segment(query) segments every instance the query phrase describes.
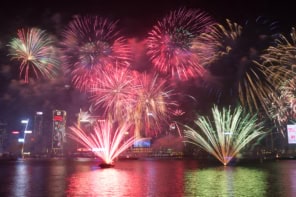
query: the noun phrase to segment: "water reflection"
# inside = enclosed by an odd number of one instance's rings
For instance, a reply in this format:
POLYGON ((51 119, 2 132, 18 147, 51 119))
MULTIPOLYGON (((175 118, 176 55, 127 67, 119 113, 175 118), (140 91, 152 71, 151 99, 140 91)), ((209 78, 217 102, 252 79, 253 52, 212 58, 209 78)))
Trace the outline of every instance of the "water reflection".
MULTIPOLYGON (((6 178, 6 185, 9 189, 8 196, 18 196, 16 197, 27 196, 63 196, 67 186, 67 184, 65 181, 68 176, 66 172, 67 166, 63 161, 38 161, 22 160, 18 160, 14 165, 10 163, 11 167, 7 164, 6 166, 1 166, 2 170, 6 170, 10 173, 6 178)), ((3 179, 2 175, 0 179, 3 179)))
POLYGON ((171 165, 169 161, 144 161, 142 162, 125 162, 117 163, 115 168, 107 169, 93 168, 92 171, 76 173, 71 176, 69 180, 69 184, 67 192, 68 196, 85 196, 89 195, 96 196, 154 196, 160 196, 170 194, 170 196, 182 196, 184 190, 183 186, 184 162, 172 162, 175 164, 171 165))
POLYGON ((27 166, 22 163, 18 165, 17 165, 14 172, 15 172, 14 176, 11 178, 13 178, 12 183, 12 188, 10 196, 26 196, 26 193, 27 195, 29 188, 29 184, 27 183, 31 182, 29 180, 30 176, 28 176, 28 166, 27 166))
POLYGON ((273 185, 268 189, 272 191, 273 191, 273 195, 276 196, 281 196, 285 197, 289 196, 290 197, 295 196, 296 192, 296 170, 295 166, 296 162, 295 160, 290 160, 286 161, 278 161, 274 163, 270 164, 269 168, 270 170, 270 180, 273 180, 273 185), (286 165, 281 165, 284 163, 286 165))
POLYGON ((266 196, 267 186, 267 177, 268 173, 261 169, 255 169, 243 167, 233 166, 219 167, 211 168, 196 170, 197 171, 186 172, 185 177, 185 196, 197 196, 210 197, 217 196, 222 197, 227 196, 266 196))
POLYGON ((105 169, 98 168, 98 162, 77 162, 60 160, 56 161, 28 161, 24 160, 10 163, 0 163, 0 196, 17 196, 45 196, 56 197, 69 196, 77 197, 84 196, 98 196, 103 197, 110 196, 114 197, 119 196, 161 196, 178 197, 182 196, 189 197, 196 196, 207 197, 239 196, 270 197, 268 196, 286 197, 295 196, 296 190, 296 175, 295 160, 287 161, 277 161, 266 163, 229 166, 205 165, 197 161, 177 160, 151 160, 120 161, 116 163, 115 168, 105 169))
POLYGON ((64 162, 63 160, 59 161, 56 161, 54 166, 53 164, 49 169, 47 180, 47 193, 52 194, 63 194, 67 187, 67 182, 65 181, 67 178, 67 166, 64 162))

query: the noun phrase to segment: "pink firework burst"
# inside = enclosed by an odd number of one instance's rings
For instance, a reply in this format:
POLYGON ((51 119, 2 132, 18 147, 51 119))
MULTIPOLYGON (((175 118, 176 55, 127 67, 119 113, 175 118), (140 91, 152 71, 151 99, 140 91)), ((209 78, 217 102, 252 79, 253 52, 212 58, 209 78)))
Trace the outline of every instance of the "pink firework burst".
POLYGON ((172 11, 155 25, 151 31, 150 31, 146 40, 147 48, 147 54, 157 70, 163 73, 168 74, 179 79, 184 80, 192 77, 201 76, 205 69, 200 65, 198 56, 192 51, 192 42, 195 37, 200 34, 208 31, 210 26, 214 23, 213 19, 206 13, 200 10, 183 9, 172 11))
POLYGON ((135 95, 137 91, 137 87, 133 84, 133 78, 129 70, 123 69, 115 69, 111 70, 103 70, 99 78, 97 78, 95 82, 90 89, 91 96, 90 99, 92 103, 95 108, 101 108, 105 109, 105 115, 117 120, 127 120, 130 113, 132 113, 133 106, 135 102, 135 95))
POLYGON ((77 126, 70 127, 71 131, 72 131, 69 135, 70 139, 71 138, 92 151, 96 155, 102 159, 104 163, 109 165, 113 163, 115 158, 119 156, 123 152, 129 148, 134 143, 135 139, 133 135, 129 136, 130 132, 129 133, 130 125, 126 122, 118 126, 117 126, 110 121, 97 121, 95 124, 92 132, 88 133, 77 126))
POLYGON ((92 83, 98 72, 104 69, 112 67, 126 67, 130 65, 131 51, 126 38, 120 35, 120 32, 117 27, 117 23, 101 17, 95 16, 78 16, 72 20, 62 34, 63 36, 62 48, 64 53, 64 60, 66 71, 71 74, 74 86, 81 90, 85 90, 88 88, 88 84, 92 83))
POLYGON ((136 93, 137 95, 135 107, 132 115, 135 122, 136 131, 135 132, 137 138, 144 134, 144 136, 152 136, 157 134, 160 132, 161 124, 166 123, 172 110, 172 108, 178 106, 176 102, 172 98, 174 94, 172 89, 168 86, 167 80, 162 79, 157 75, 151 75, 146 74, 142 75, 139 75, 136 82, 140 85, 140 89, 136 93))
POLYGON ((60 62, 58 58, 58 54, 57 49, 55 46, 54 39, 48 34, 43 30, 36 28, 29 28, 27 29, 19 29, 17 33, 18 37, 13 39, 8 45, 10 48, 10 55, 12 60, 17 60, 21 62, 20 67, 20 78, 24 77, 25 82, 28 83, 30 77, 32 73, 37 79, 41 76, 48 78, 55 78, 59 74, 60 68, 60 62))

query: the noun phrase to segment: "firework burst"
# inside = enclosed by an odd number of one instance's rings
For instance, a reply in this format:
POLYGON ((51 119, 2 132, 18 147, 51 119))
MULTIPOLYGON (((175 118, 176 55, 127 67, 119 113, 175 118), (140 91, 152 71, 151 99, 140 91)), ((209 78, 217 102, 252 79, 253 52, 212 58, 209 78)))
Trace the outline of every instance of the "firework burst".
POLYGON ((197 54, 200 59, 200 63, 203 65, 209 65, 216 60, 224 56, 229 54, 235 47, 236 41, 240 36, 242 32, 242 26, 236 23, 234 23, 228 19, 226 19, 226 26, 217 23, 212 26, 210 33, 206 32, 199 35, 199 36, 195 37, 192 43, 192 47, 193 51, 197 54))
POLYGON ((128 137, 127 135, 129 132, 130 125, 126 122, 121 125, 117 126, 109 121, 98 121, 94 124, 93 128, 93 132, 88 133, 81 129, 77 126, 70 127, 72 133, 69 134, 69 137, 81 144, 92 151, 96 155, 102 159, 104 163, 109 165, 113 163, 115 158, 119 156, 123 152, 129 148, 133 144, 135 140, 134 136, 128 137))
MULTIPOLYGON (((277 65, 281 65, 281 66, 290 68, 291 70, 295 69, 296 61, 296 33, 295 28, 292 28, 289 38, 280 33, 279 37, 275 40, 275 45, 268 48, 265 53, 261 56, 266 64, 277 65)), ((287 72, 290 73, 292 72, 287 72)))
POLYGON ((131 51, 126 38, 120 35, 120 31, 117 28, 117 22, 114 22, 107 19, 95 16, 91 16, 83 17, 79 16, 72 20, 62 34, 63 36, 62 48, 64 53, 65 70, 71 74, 73 83, 79 90, 86 90, 89 84, 93 83, 94 78, 96 78, 98 73, 103 69, 108 69, 114 67, 125 67, 129 66, 131 57, 131 51))
POLYGON ((296 57, 295 59, 296 51, 296 34, 295 29, 293 27, 289 37, 287 37, 282 34, 275 40, 275 45, 268 47, 264 54, 261 56, 264 61, 264 64, 275 70, 277 69, 281 69, 284 71, 283 75, 280 71, 279 77, 277 75, 271 79, 276 82, 277 86, 278 94, 274 97, 274 101, 270 103, 272 104, 270 110, 271 117, 276 123, 277 127, 281 132, 284 137, 285 126, 289 120, 295 119, 295 112, 296 107, 295 105, 296 89, 295 85, 296 83, 294 75, 295 75, 295 71, 296 57), (281 80, 276 80, 280 77, 281 77, 281 80))
POLYGON ((127 120, 132 111, 131 111, 136 101, 135 100, 136 96, 135 95, 137 91, 137 86, 134 85, 132 75, 128 70, 124 69, 114 69, 112 70, 102 71, 100 78, 96 79, 96 83, 90 89, 91 96, 90 99, 96 109, 100 107, 105 109, 105 116, 112 116, 112 118, 118 121, 123 120, 127 120))
POLYGON ((264 134, 263 129, 263 122, 257 123, 257 115, 252 115, 244 112, 241 106, 237 107, 233 110, 225 108, 223 108, 221 112, 216 105, 212 109, 213 118, 203 116, 197 117, 199 118, 193 122, 198 126, 198 131, 186 125, 185 135, 186 141, 200 147, 206 151, 211 154, 220 161, 223 165, 227 165, 231 160, 234 157, 250 142, 260 136, 264 134))
POLYGON ((213 26, 211 31, 207 34, 203 34, 198 38, 198 42, 204 45, 211 43, 210 47, 212 48, 215 53, 212 58, 204 60, 211 76, 215 79, 223 82, 225 85, 222 89, 229 88, 234 95, 238 95, 241 104, 246 107, 252 112, 260 111, 262 109, 268 114, 268 105, 273 99, 270 95, 274 94, 279 83, 284 81, 283 78, 288 72, 287 68, 276 65, 271 66, 261 62, 262 50, 267 49, 274 39, 275 34, 271 32, 275 24, 266 22, 263 18, 258 18, 255 23, 248 22, 245 26, 241 26, 228 20, 225 26, 218 24, 213 26))
POLYGON ((58 75, 60 68, 60 62, 58 58, 57 49, 54 45, 54 39, 48 34, 43 30, 36 28, 30 28, 26 29, 19 29, 17 33, 18 37, 13 39, 8 45, 10 48, 10 55, 12 60, 16 60, 21 62, 20 67, 20 77, 24 79, 27 84, 31 75, 31 74, 37 78, 41 76, 49 79, 54 78, 58 75))
POLYGON ((151 75, 145 74, 143 75, 139 75, 137 79, 136 83, 140 84, 140 89, 136 92, 137 96, 135 105, 133 115, 135 122, 136 128, 136 135, 138 138, 141 134, 139 133, 142 128, 145 131, 144 136, 151 136, 155 135, 159 133, 160 123, 164 123, 168 118, 172 108, 178 105, 173 100, 173 90, 168 86, 167 81, 161 78, 157 75, 151 75))
POLYGON ((286 128, 287 123, 290 121, 294 121, 296 118, 296 79, 294 78, 290 80, 285 81, 287 82, 279 88, 279 96, 275 96, 273 101, 270 105, 269 110, 270 118, 274 120, 276 126, 283 136, 285 136, 284 132, 286 128))
POLYGON ((284 95, 287 99, 290 109, 290 118, 294 120, 295 122, 296 116, 296 79, 294 76, 294 78, 288 81, 286 85, 282 89, 282 95, 284 95))
POLYGON ((157 23, 149 33, 146 41, 147 47, 147 54, 150 58, 156 69, 162 73, 171 75, 174 78, 185 80, 192 77, 201 76, 204 71, 203 67, 200 65, 198 56, 192 51, 192 42, 195 37, 200 34, 207 31, 214 22, 210 16, 204 12, 199 10, 187 10, 183 8, 175 11, 170 12, 170 13, 157 23))
MULTIPOLYGON (((221 99, 225 95, 233 95, 234 91, 230 84, 233 82, 232 73, 228 73, 230 74, 222 77, 219 72, 212 68, 212 64, 221 59, 229 56, 232 51, 235 50, 237 41, 241 35, 242 31, 242 26, 227 19, 226 20, 226 25, 219 24, 217 23, 212 26, 210 33, 203 33, 196 37, 193 41, 192 49, 198 56, 202 65, 207 68, 203 76, 201 84, 204 87, 208 90, 210 94, 214 94, 219 103, 221 99)), ((233 70, 227 70, 228 72, 233 70)))

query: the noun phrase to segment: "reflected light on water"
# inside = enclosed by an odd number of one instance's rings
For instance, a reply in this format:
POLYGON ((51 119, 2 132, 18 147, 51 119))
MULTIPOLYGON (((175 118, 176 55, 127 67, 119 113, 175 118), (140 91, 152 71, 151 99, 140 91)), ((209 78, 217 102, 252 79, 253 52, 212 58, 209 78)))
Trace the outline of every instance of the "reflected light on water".
POLYGON ((9 196, 14 196, 18 197, 25 196, 40 196, 41 193, 45 195, 50 194, 54 196, 59 195, 63 195, 67 187, 67 183, 66 180, 68 175, 67 170, 67 165, 62 161, 54 161, 50 167, 50 168, 41 161, 34 162, 29 160, 24 159, 17 162, 14 168, 14 173, 7 177, 11 184, 9 184, 10 190, 9 196))
POLYGON ((140 177, 133 177, 133 179, 129 179, 131 174, 121 170, 111 168, 109 169, 98 169, 93 171, 85 172, 78 173, 73 175, 69 180, 69 184, 67 192, 67 195, 72 196, 88 196, 91 194, 95 196, 127 196, 131 194, 135 196, 140 195, 138 192, 141 192, 141 190, 137 191, 137 188, 141 186, 142 181, 140 177), (131 184, 133 189, 131 192, 131 184))
POLYGON ((271 179, 275 179, 274 180, 278 179, 278 181, 274 181, 274 185, 272 189, 273 189, 274 196, 295 196, 296 192, 296 174, 295 161, 289 160, 291 161, 286 161, 284 166, 282 165, 277 165, 277 163, 274 163, 271 167, 272 173, 270 173, 271 179))
POLYGON ((102 169, 98 167, 86 172, 81 172, 73 174, 69 179, 69 183, 67 191, 67 196, 108 196, 112 197, 121 196, 155 196, 155 194, 176 194, 172 196, 182 196, 184 190, 183 185, 183 181, 184 169, 183 162, 175 163, 170 167, 168 162, 147 161, 143 162, 117 163, 116 168, 102 169))
POLYGON ((28 166, 23 164, 19 164, 21 165, 17 165, 15 169, 15 173, 13 177, 13 181, 11 193, 11 196, 26 196, 27 193, 28 195, 29 189, 29 184, 27 183, 31 182, 29 180, 30 176, 28 174, 28 166))
MULTIPOLYGON (((64 162, 60 162, 50 168, 49 171, 50 175, 48 181, 48 188, 47 190, 52 194, 61 193, 65 191, 67 187, 66 179, 67 177, 67 166, 62 163, 64 162)), ((57 162, 59 162, 58 160, 57 162)))
POLYGON ((257 197, 281 196, 286 197, 295 196, 296 190, 296 178, 295 160, 287 161, 276 161, 238 166, 218 166, 214 164, 201 163, 197 161, 177 160, 152 160, 118 161, 114 168, 103 169, 99 167, 97 162, 76 162, 64 160, 59 160, 55 161, 51 160, 23 160, 23 161, 0 163, 0 196, 18 197, 49 196, 57 197, 64 196, 78 197, 82 196, 117 197, 122 197, 126 196, 131 197, 145 196, 192 197, 196 196, 205 197, 228 197, 232 196, 257 197))
POLYGON ((201 196, 205 197, 220 196, 265 196, 267 187, 267 172, 261 170, 249 168, 241 167, 233 167, 229 166, 225 167, 221 166, 215 168, 203 169, 192 172, 187 172, 185 175, 185 192, 186 196, 201 196))

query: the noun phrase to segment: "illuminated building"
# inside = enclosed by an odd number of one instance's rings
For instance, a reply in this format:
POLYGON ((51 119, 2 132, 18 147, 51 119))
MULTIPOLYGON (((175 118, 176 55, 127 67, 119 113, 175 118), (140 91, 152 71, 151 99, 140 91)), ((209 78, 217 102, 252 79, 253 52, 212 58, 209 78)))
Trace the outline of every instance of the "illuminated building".
POLYGON ((34 119, 34 130, 33 134, 35 138, 37 138, 41 136, 42 135, 43 119, 43 112, 36 112, 34 119))
POLYGON ((65 136, 66 134, 66 118, 67 116, 66 111, 62 110, 53 110, 53 121, 52 140, 52 152, 55 154, 63 154, 63 149, 64 149, 63 145, 66 140, 65 136))

